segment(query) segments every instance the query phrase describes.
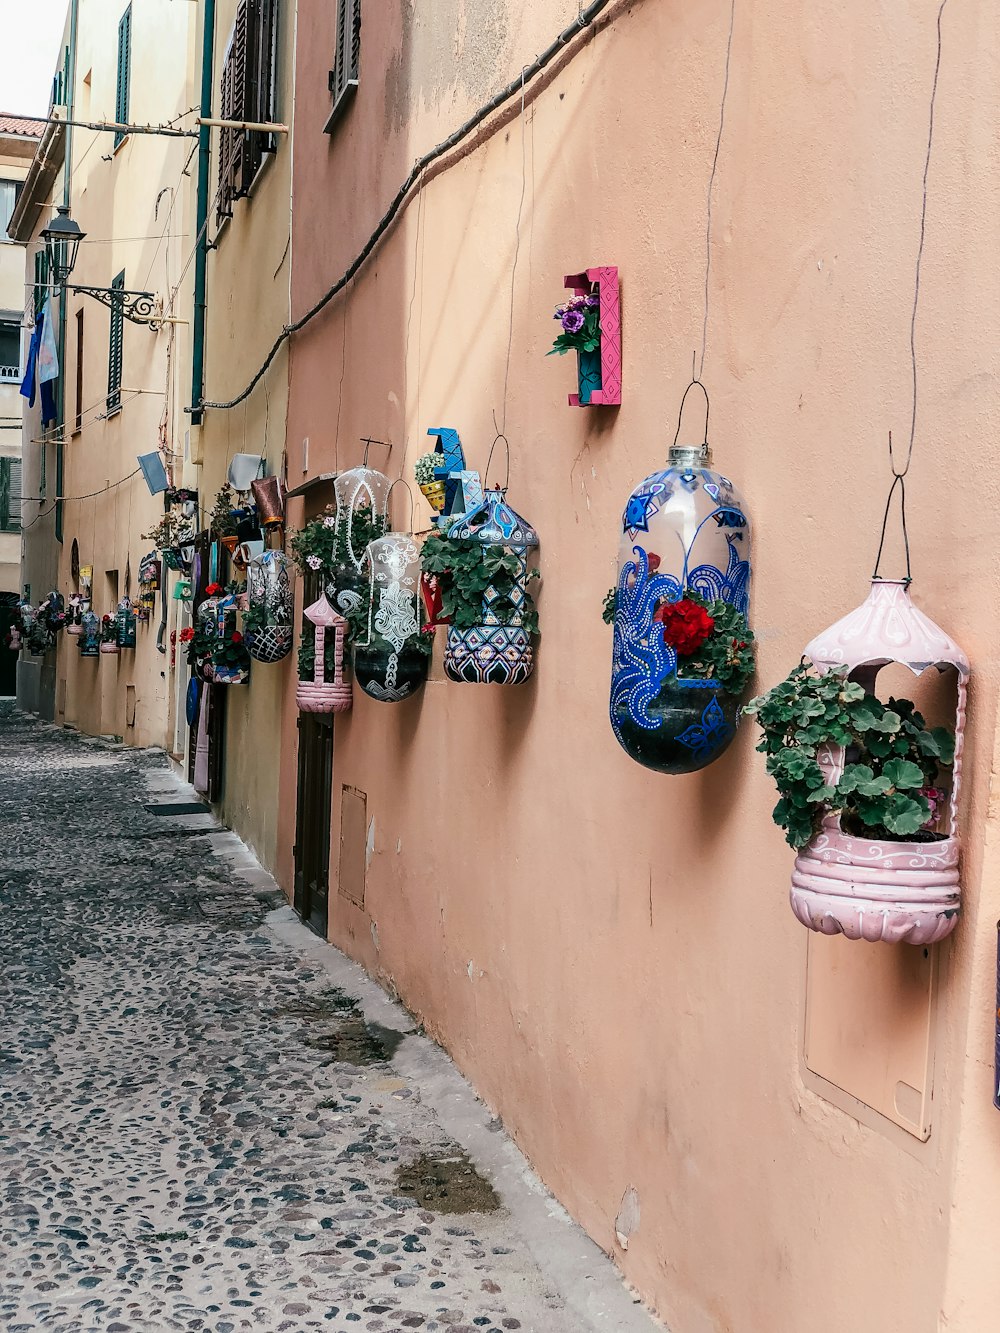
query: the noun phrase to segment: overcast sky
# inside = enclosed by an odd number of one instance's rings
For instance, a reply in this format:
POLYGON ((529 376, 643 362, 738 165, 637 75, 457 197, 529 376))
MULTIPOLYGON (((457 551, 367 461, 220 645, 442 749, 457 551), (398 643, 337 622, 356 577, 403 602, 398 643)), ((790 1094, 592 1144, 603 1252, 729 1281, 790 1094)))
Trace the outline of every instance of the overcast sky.
POLYGON ((68 7, 68 0, 30 0, 17 4, 12 0, 0 0, 4 23, 4 34, 0 44, 0 112, 27 115, 44 116, 48 109, 52 78, 58 62, 61 39, 68 7))

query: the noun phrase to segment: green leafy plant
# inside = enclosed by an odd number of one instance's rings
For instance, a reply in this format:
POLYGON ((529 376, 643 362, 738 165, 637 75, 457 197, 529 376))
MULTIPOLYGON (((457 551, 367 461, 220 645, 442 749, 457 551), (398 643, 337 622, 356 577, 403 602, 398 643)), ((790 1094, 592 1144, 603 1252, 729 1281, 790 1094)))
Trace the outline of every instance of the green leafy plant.
MULTIPOLYGON (((292 558, 303 573, 322 571, 333 575, 339 570, 355 570, 356 566, 350 558, 346 520, 338 528, 336 520, 336 507, 330 504, 322 513, 292 535, 290 545, 292 558)), ((350 549, 356 561, 360 562, 369 543, 385 534, 388 527, 385 516, 373 514, 371 505, 360 505, 355 508, 351 525, 350 549)))
POLYGON ((230 483, 226 483, 219 489, 210 517, 209 526, 218 537, 235 536, 238 529, 238 518, 235 512, 237 508, 236 494, 230 483))
MULTIPOLYGON (((437 530, 428 536, 421 551, 421 565, 423 573, 436 576, 441 589, 443 613, 457 629, 467 629, 482 623, 482 600, 487 588, 492 586, 499 595, 495 608, 500 624, 510 624, 517 610, 510 596, 518 589, 519 558, 504 546, 484 544, 473 538, 450 538, 437 530)), ((530 593, 526 590, 521 616, 523 626, 530 635, 537 636, 539 632, 537 611, 530 593)), ((532 569, 528 571, 528 582, 538 577, 538 570, 532 569)))
POLYGON ((216 640, 213 655, 213 660, 217 666, 225 666, 231 669, 245 669, 249 667, 251 660, 243 639, 243 634, 235 632, 226 638, 216 640))
POLYGON ((168 550, 193 540, 193 524, 178 511, 170 510, 165 513, 160 521, 149 531, 141 534, 143 540, 151 540, 159 550, 168 550))
POLYGON ((911 701, 891 699, 886 704, 849 679, 847 668, 821 673, 804 660, 783 682, 745 706, 745 712, 756 716, 764 736, 757 748, 767 755, 767 768, 780 794, 772 815, 792 847, 801 848, 813 838, 827 812, 838 813, 842 830, 850 834, 888 840, 930 841, 942 836, 932 828, 945 793, 937 785, 954 759, 954 734, 945 727, 929 728, 911 701), (817 756, 826 746, 844 748, 846 764, 837 784, 828 784, 817 756))
MULTIPOLYGON (((299 680, 313 681, 316 663, 315 627, 311 622, 307 622, 304 627, 297 655, 299 680)), ((324 639, 324 666, 323 679, 330 684, 334 681, 336 673, 336 637, 333 629, 327 629, 324 639)))

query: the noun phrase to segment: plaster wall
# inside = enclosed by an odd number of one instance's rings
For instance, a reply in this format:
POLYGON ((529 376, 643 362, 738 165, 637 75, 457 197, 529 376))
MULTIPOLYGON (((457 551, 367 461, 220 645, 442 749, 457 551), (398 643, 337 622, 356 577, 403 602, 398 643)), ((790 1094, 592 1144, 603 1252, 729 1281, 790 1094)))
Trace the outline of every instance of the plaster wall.
MULTIPOLYGON (((121 411, 108 412, 109 310, 93 298, 67 292, 64 374, 64 518, 58 582, 65 595, 75 590, 71 567, 73 543, 77 542, 80 565, 93 567, 93 608, 99 615, 114 612, 116 595, 137 595, 138 562, 154 543, 142 536, 163 516, 162 496, 151 496, 137 466, 137 456, 162 446, 177 485, 184 484, 187 388, 183 368, 189 365, 190 272, 183 272, 194 241, 191 230, 193 174, 185 174, 197 140, 132 134, 116 147, 112 133, 75 129, 70 152, 70 212, 86 233, 72 281, 106 288, 121 271, 127 289, 150 291, 170 304, 170 293, 178 287, 171 313, 182 321, 157 330, 124 321, 121 411), (77 312, 83 311, 82 422, 76 424, 77 312)), ((57 718, 90 733, 119 735, 133 744, 170 746, 172 726, 169 653, 157 651, 160 597, 152 620, 138 629, 137 649, 95 659, 81 659, 77 640, 60 635, 57 668, 57 718)), ((161 124, 187 113, 195 101, 194 8, 167 0, 147 0, 133 6, 129 116, 132 124, 161 124)), ((80 0, 74 102, 78 120, 115 120, 118 26, 125 5, 118 0, 80 0)), ((52 202, 62 202, 61 181, 52 202)))
MULTIPOLYGON (((510 501, 541 534, 541 642, 534 679, 516 690, 465 688, 433 678, 416 700, 392 708, 361 697, 336 724, 330 935, 417 1015, 483 1092, 553 1190, 678 1333, 983 1333, 1000 1302, 1000 1272, 988 1252, 1000 1154, 991 1096, 994 924, 1000 910, 992 784, 997 696, 998 556, 987 534, 998 499, 990 426, 997 412, 999 278, 994 260, 1000 189, 992 153, 1000 40, 996 8, 982 3, 947 7, 917 333, 919 408, 908 504, 917 601, 965 646, 974 664, 963 803, 965 912, 955 935, 939 947, 932 1136, 922 1144, 876 1116, 850 1115, 812 1090, 801 1061, 806 936, 786 904, 792 856, 769 819, 774 797, 749 724, 719 762, 687 779, 654 776, 619 750, 606 719, 611 642, 599 606, 614 577, 621 506, 634 484, 664 461, 702 325, 707 189, 719 119, 729 8, 722 0, 673 5, 611 5, 598 33, 529 95, 521 113, 431 177, 348 291, 291 344, 289 474, 300 476, 307 435, 311 474, 360 462, 358 435, 391 441, 387 471, 407 474, 432 425, 458 428, 471 466, 485 470, 495 411, 511 443, 510 501), (602 262, 621 266, 624 334, 623 403, 618 411, 569 409, 570 360, 546 357, 564 274, 602 262), (370 844, 364 911, 338 894, 340 785, 366 791, 370 844), (640 1218, 624 1250, 614 1228, 628 1189, 638 1191, 640 1218)), ((706 367, 715 462, 744 492, 755 524, 753 605, 761 689, 782 678, 811 636, 864 598, 887 490, 886 430, 905 441, 910 418, 909 332, 938 7, 912 1, 886 8, 766 0, 736 8, 729 99, 715 186, 706 367)), ((332 36, 325 6, 303 6, 297 40, 292 317, 302 314, 354 258, 415 158, 446 135, 577 15, 576 0, 365 7, 359 92, 331 135, 323 137, 332 36)), ((291 887, 295 805, 294 703, 290 678, 284 704, 278 877, 291 887)))
MULTIPOLYGON (((288 319, 291 233, 291 136, 277 135, 277 152, 265 158, 249 196, 235 201, 231 218, 218 226, 214 196, 218 177, 218 134, 214 131, 209 235, 215 242, 208 261, 205 375, 207 400, 227 400, 241 391, 262 361, 288 319)), ((278 755, 282 745, 280 721, 282 696, 294 674, 294 658, 272 665, 253 664, 249 686, 229 689, 226 707, 226 743, 221 814, 270 870, 275 866, 278 816, 278 755)), ((288 382, 287 351, 281 351, 247 401, 229 413, 208 409, 194 443, 206 520, 235 453, 262 454, 267 475, 283 471, 288 382)), ((278 8, 275 108, 277 122, 291 123, 296 6, 282 3, 278 8)), ((234 0, 223 0, 216 7, 214 114, 218 115, 223 61, 237 6, 234 0)))
MULTIPOLYGON (((5 231, 0 231, 0 311, 6 319, 20 319, 25 301, 24 247, 8 238, 5 231)), ((0 386, 0 457, 19 458, 21 454, 21 421, 23 400, 19 394, 19 382, 1 381, 0 386)), ((0 533, 0 592, 21 592, 21 537, 19 532, 0 533)), ((31 142, 0 135, 0 179, 24 181, 34 148, 31 142)))

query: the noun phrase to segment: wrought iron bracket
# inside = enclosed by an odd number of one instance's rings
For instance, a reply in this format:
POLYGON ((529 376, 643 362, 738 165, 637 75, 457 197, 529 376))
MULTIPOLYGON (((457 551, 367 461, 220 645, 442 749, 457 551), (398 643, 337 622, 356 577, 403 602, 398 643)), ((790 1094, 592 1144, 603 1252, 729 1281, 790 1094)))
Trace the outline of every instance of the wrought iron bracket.
POLYGON ((104 304, 110 309, 120 308, 123 317, 134 323, 148 326, 155 324, 157 304, 155 294, 149 292, 124 289, 74 285, 68 285, 67 290, 77 294, 88 295, 104 304))

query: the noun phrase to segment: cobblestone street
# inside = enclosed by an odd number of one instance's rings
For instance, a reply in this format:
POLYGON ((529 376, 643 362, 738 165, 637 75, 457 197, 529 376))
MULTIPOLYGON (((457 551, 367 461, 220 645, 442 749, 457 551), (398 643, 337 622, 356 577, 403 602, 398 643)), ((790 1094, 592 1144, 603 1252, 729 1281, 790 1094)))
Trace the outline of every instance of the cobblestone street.
POLYGON ((90 740, 26 718, 4 703, 0 705, 0 1279, 0 1326, 9 1331, 258 1330, 448 1330, 452 1333, 573 1333, 653 1328, 605 1259, 543 1191, 504 1134, 468 1092, 442 1053, 413 1031, 412 1021, 334 951, 306 934, 262 875, 243 877, 226 848, 237 840, 195 819, 153 814, 145 806, 176 800, 163 756, 90 740), (458 1106, 474 1139, 493 1144, 495 1171, 456 1141, 436 1106, 458 1106))

